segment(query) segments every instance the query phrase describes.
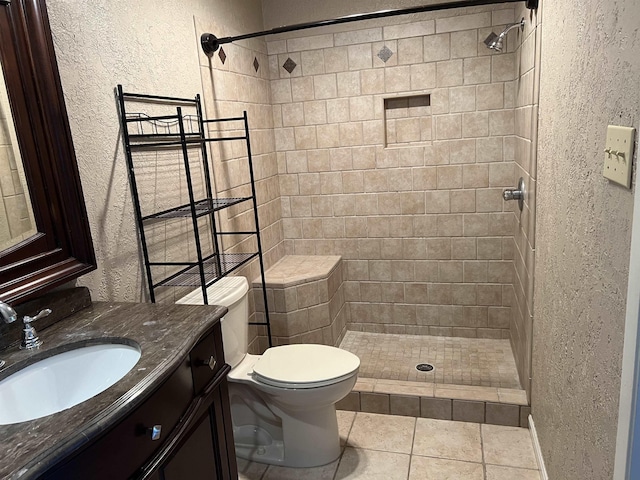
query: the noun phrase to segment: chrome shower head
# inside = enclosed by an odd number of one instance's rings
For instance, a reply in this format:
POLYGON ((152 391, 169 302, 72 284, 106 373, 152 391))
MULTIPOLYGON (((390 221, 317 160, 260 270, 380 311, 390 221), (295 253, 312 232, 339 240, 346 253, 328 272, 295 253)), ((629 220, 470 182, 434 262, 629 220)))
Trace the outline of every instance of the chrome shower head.
POLYGON ((494 39, 488 47, 488 48, 493 50, 497 52, 502 52, 503 50, 503 44, 504 36, 501 34, 494 39))
POLYGON ((519 27, 524 30, 525 21, 524 16, 520 22, 514 23, 507 26, 504 31, 497 35, 493 32, 490 33, 484 41, 485 45, 489 48, 497 52, 502 52, 504 45, 504 39, 509 31, 515 28, 519 27))
POLYGON ((499 38, 498 35, 493 32, 491 32, 484 41, 485 45, 490 49, 494 49, 496 44, 496 42, 499 38))

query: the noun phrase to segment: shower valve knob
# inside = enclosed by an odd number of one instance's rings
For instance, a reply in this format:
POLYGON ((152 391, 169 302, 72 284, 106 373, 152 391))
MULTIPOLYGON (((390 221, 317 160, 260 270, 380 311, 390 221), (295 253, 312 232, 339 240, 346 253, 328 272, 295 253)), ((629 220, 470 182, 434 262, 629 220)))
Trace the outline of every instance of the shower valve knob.
POLYGON ((514 200, 518 200, 519 207, 522 212, 523 207, 524 199, 526 193, 524 179, 521 177, 519 180, 517 189, 505 189, 502 194, 504 201, 514 200))
POLYGON ((514 200, 518 200, 522 198, 523 194, 524 193, 519 190, 511 189, 505 189, 503 192, 503 198, 505 201, 514 200))

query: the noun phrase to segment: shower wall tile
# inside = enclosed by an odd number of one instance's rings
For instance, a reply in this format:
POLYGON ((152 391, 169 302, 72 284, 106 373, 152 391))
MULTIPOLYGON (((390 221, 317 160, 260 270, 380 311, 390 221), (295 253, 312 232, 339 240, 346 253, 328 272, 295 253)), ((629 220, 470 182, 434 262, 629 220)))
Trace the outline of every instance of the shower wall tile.
POLYGON ((426 35, 431 35, 435 33, 435 20, 428 20, 424 21, 416 21, 406 24, 385 26, 383 32, 385 41, 392 39, 397 39, 409 37, 422 37, 426 35))
POLYGON ((449 87, 463 84, 463 60, 450 60, 436 63, 437 75, 437 87, 449 87))
POLYGON ((334 40, 333 35, 327 34, 329 35, 321 35, 307 36, 298 38, 294 38, 286 40, 286 48, 288 53, 306 50, 311 50, 332 47, 334 44, 334 40))
POLYGON ((451 57, 454 58, 476 57, 478 53, 478 33, 475 29, 451 33, 451 57))
POLYGON ((491 83, 493 84, 479 85, 477 87, 476 106, 478 110, 489 110, 502 109, 504 105, 504 85, 501 83, 491 83))
POLYGON ((496 10, 492 12, 492 25, 497 26, 502 26, 511 23, 515 21, 514 13, 514 9, 506 9, 502 10, 496 10))
POLYGON ((491 78, 493 82, 502 81, 508 81, 514 79, 515 69, 515 54, 511 53, 504 54, 491 56, 491 78))
POLYGON ((436 33, 440 33, 458 31, 490 26, 491 24, 491 11, 474 14, 461 15, 450 17, 440 18, 436 20, 436 33))
POLYGON ((478 57, 474 58, 464 58, 464 84, 476 84, 491 83, 491 59, 487 57, 478 57))
POLYGON ((518 153, 527 149, 517 135, 529 125, 526 111, 514 113, 515 99, 527 98, 515 78, 517 52, 494 55, 482 43, 487 34, 515 18, 514 8, 487 7, 461 11, 462 15, 420 14, 410 24, 389 18, 378 27, 321 35, 268 42, 270 59, 277 59, 277 76, 271 73, 271 93, 275 107, 269 113, 275 128, 274 143, 278 156, 280 207, 285 220, 280 222, 287 255, 339 254, 343 257, 345 308, 349 316, 349 328, 377 332, 508 338, 510 325, 507 321, 518 299, 512 284, 520 273, 512 265, 522 239, 513 240, 515 220, 512 206, 502 202, 501 188, 512 185, 518 153), (410 116, 411 109, 385 109, 385 99, 429 94, 429 104, 417 116, 410 116), (290 75, 280 66, 290 56, 298 65, 290 75), (395 141, 403 146, 387 146, 395 141))
MULTIPOLYGON (((514 233, 512 242, 503 246, 510 249, 513 258, 514 268, 512 273, 513 283, 509 301, 512 306, 512 316, 510 326, 510 338, 521 383, 530 396, 530 383, 532 327, 534 319, 533 290, 533 277, 535 253, 536 181, 536 156, 538 109, 538 92, 540 61, 540 23, 534 24, 527 21, 524 32, 512 32, 517 34, 512 37, 517 47, 514 52, 501 59, 495 58, 492 73, 505 74, 513 67, 519 75, 513 84, 514 118, 514 150, 515 166, 512 176, 514 186, 520 177, 524 179, 527 191, 522 213, 517 207, 513 208, 514 233)), ((516 11, 516 19, 524 15, 525 11, 516 11)))
POLYGON ((356 30, 340 33, 336 33, 334 36, 334 42, 336 46, 345 45, 363 44, 382 40, 382 28, 372 28, 370 29, 356 30))

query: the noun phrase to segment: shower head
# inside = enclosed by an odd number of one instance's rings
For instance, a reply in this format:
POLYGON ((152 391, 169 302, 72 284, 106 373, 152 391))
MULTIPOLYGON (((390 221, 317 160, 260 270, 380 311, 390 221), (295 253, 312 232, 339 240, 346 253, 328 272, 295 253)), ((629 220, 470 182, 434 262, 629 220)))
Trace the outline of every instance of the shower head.
POLYGON ((509 31, 515 28, 519 27, 524 30, 525 21, 524 16, 520 22, 514 23, 507 26, 504 31, 497 35, 493 32, 490 33, 484 41, 485 45, 489 48, 497 52, 502 52, 504 39, 509 31))
POLYGON ((498 39, 498 35, 493 32, 491 32, 484 41, 485 44, 488 48, 493 49, 495 45, 496 39, 498 39))

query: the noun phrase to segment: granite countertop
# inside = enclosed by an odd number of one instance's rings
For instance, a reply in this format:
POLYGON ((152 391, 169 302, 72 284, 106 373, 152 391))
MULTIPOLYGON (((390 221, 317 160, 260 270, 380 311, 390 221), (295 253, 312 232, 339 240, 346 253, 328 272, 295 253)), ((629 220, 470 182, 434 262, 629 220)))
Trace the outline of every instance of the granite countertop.
POLYGON ((145 400, 155 387, 171 374, 204 333, 219 320, 226 311, 224 307, 196 305, 169 305, 95 302, 88 307, 38 333, 44 343, 38 351, 20 351, 15 345, 0 352, 0 358, 8 363, 0 373, 0 380, 38 359, 75 347, 99 343, 105 343, 104 339, 127 339, 138 344, 142 352, 141 358, 134 368, 117 383, 98 395, 76 406, 58 413, 28 422, 10 425, 0 425, 0 479, 30 479, 42 474, 60 458, 90 441, 107 428, 120 420, 145 400))

